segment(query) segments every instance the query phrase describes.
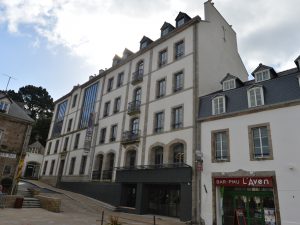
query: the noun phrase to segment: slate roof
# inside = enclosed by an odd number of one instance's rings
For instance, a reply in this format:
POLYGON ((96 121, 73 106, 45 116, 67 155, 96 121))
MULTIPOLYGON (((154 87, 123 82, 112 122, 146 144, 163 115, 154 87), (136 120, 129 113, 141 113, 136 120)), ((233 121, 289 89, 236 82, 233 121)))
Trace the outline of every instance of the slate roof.
POLYGON ((247 90, 255 85, 262 85, 264 92, 264 106, 259 106, 262 107, 269 105, 283 103, 295 100, 300 100, 300 89, 298 81, 298 77, 300 76, 300 71, 298 71, 296 67, 292 69, 288 70, 278 73, 278 76, 266 81, 255 83, 255 80, 244 82, 244 86, 229 90, 225 91, 220 90, 205 96, 199 98, 199 110, 198 115, 199 119, 204 119, 212 116, 212 100, 215 96, 220 95, 224 95, 226 104, 226 113, 221 114, 215 116, 225 115, 231 113, 243 111, 248 110, 248 103, 247 90))
MULTIPOLYGON (((0 99, 2 99, 6 98, 10 100, 11 101, 11 105, 10 105, 8 113, 4 113, 2 114, 8 115, 15 118, 23 120, 27 122, 32 123, 35 121, 29 116, 28 115, 25 110, 21 108, 18 104, 9 98, 6 94, 0 93, 0 99)), ((0 114, 1 116, 1 112, 0 114)))

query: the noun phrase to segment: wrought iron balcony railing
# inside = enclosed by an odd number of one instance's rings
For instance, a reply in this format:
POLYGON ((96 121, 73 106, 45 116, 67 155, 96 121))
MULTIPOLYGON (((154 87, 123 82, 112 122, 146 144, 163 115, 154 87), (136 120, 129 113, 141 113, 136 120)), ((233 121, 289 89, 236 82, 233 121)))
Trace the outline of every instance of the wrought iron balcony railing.
POLYGON ((143 81, 144 70, 143 69, 140 69, 136 70, 134 73, 133 71, 132 78, 131 84, 134 85, 142 81, 143 81))
POLYGON ((140 130, 130 130, 132 131, 127 131, 123 132, 121 143, 124 144, 128 144, 134 142, 138 142, 140 139, 140 130))
POLYGON ((137 114, 135 113, 140 113, 140 110, 141 102, 136 100, 137 101, 133 101, 129 103, 128 104, 128 112, 126 112, 130 115, 137 114))

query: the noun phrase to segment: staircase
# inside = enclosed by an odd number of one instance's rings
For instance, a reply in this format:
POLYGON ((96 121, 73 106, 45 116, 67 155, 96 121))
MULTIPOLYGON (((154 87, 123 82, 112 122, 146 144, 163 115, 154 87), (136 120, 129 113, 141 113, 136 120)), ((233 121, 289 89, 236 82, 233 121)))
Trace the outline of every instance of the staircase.
POLYGON ((37 199, 36 198, 24 197, 23 204, 22 208, 41 208, 40 201, 37 199))

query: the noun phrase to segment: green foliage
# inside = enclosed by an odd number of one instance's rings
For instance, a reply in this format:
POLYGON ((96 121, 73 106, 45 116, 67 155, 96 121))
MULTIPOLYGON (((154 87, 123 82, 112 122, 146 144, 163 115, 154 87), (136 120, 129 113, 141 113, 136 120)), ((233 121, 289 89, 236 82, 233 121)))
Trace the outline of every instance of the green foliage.
POLYGON ((120 223, 118 217, 114 216, 112 216, 111 215, 110 220, 108 224, 109 225, 122 225, 121 221, 120 223))
POLYGON ((36 121, 33 125, 30 139, 30 143, 36 142, 35 141, 37 137, 42 145, 45 146, 48 135, 49 130, 51 122, 51 118, 40 118, 36 120, 36 121))

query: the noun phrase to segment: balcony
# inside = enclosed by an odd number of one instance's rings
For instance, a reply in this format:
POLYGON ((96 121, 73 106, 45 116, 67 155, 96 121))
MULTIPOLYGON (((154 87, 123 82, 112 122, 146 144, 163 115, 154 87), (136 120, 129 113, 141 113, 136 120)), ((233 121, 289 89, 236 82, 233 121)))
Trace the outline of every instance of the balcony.
POLYGON ((141 141, 140 140, 140 130, 135 130, 137 131, 127 131, 123 132, 121 143, 124 145, 133 143, 141 141))
POLYGON ((131 84, 134 85, 142 81, 143 81, 143 76, 144 72, 143 69, 140 69, 136 71, 132 74, 132 79, 131 84))
POLYGON ((129 103, 128 104, 128 115, 134 115, 140 113, 140 108, 141 102, 139 101, 133 101, 129 103))

